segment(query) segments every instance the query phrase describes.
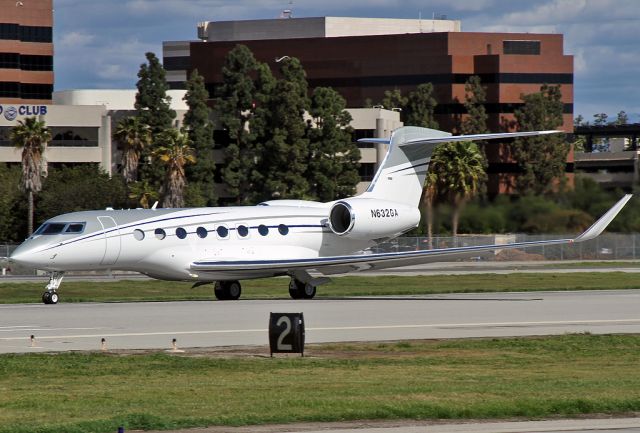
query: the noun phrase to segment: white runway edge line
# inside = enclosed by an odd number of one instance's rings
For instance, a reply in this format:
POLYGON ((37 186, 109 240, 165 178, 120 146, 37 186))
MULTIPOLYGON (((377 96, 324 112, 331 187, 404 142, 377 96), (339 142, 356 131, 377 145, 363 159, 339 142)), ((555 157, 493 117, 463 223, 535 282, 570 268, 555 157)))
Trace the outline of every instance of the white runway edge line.
MULTIPOLYGON (((493 327, 526 326, 598 325, 617 324, 624 323, 633 324, 640 323, 640 318, 638 319, 583 320, 565 321, 510 322, 465 323, 445 324, 386 325, 340 327, 330 327, 306 328, 306 331, 337 331, 360 330, 406 329, 427 328, 446 328, 493 327)), ((181 335, 221 334, 242 333, 256 333, 268 332, 267 328, 259 329, 212 330, 188 331, 171 331, 131 333, 60 335, 50 336, 43 335, 38 337, 39 340, 52 339, 74 339, 108 337, 112 338, 123 337, 141 337, 150 336, 181 335)), ((22 340, 26 337, 8 337, 4 338, 0 337, 0 341, 13 341, 22 340)))

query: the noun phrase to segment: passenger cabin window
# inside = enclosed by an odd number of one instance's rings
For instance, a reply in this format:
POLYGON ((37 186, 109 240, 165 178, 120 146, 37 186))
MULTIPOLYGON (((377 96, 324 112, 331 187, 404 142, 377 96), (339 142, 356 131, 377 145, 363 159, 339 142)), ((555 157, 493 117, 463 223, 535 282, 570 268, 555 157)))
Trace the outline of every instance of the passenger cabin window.
POLYGON ((159 229, 155 229, 154 233, 157 239, 161 240, 165 239, 166 235, 166 233, 164 229, 158 228, 159 229))
POLYGON ((227 227, 223 226, 218 226, 216 230, 219 237, 222 238, 226 238, 228 235, 229 231, 227 227))
POLYGON ((239 225, 237 228, 237 232, 240 237, 247 237, 249 233, 249 230, 247 226, 243 225, 239 225))
POLYGON ((278 226, 278 230, 281 235, 287 235, 289 232, 289 228, 285 224, 281 224, 278 226))
POLYGON ((206 238, 208 234, 208 231, 203 227, 198 227, 196 231, 198 237, 202 238, 206 238))
POLYGON ((180 239, 185 239, 187 236, 187 232, 184 228, 180 227, 176 229, 176 236, 180 239))
POLYGON ((265 236, 267 236, 269 232, 269 228, 265 225, 259 225, 258 227, 258 231, 260 235, 265 236))

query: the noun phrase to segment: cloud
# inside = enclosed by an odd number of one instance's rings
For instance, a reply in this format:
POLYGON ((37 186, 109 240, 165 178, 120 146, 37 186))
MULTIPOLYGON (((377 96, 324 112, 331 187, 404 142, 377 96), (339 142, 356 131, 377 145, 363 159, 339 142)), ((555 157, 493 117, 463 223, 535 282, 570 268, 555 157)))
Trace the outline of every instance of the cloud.
POLYGON ((90 44, 94 41, 95 37, 94 35, 82 32, 75 31, 63 35, 57 43, 62 45, 64 47, 70 48, 74 48, 86 46, 90 44))

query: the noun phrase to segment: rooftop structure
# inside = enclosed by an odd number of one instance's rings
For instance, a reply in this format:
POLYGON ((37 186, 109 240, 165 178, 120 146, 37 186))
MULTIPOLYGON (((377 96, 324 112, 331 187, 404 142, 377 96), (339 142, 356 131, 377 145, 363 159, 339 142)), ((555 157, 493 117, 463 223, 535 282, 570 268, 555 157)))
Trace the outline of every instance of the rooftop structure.
POLYGON ((197 27, 198 38, 207 42, 261 40, 275 40, 305 38, 322 38, 419 33, 448 32, 461 32, 461 22, 457 20, 435 19, 428 20, 418 19, 357 18, 353 17, 310 17, 308 18, 273 19, 231 21, 207 21, 199 23, 197 27))

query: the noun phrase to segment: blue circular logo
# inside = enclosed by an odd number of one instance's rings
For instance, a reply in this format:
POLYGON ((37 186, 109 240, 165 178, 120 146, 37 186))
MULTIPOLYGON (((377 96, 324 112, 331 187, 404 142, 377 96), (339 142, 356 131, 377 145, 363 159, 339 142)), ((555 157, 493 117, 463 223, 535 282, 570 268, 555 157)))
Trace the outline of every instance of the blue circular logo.
POLYGON ((18 111, 15 107, 11 106, 7 108, 4 114, 4 116, 8 121, 12 121, 16 118, 18 114, 18 111))

